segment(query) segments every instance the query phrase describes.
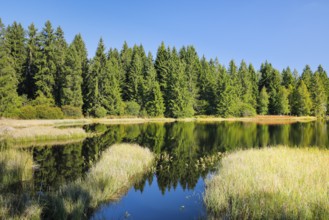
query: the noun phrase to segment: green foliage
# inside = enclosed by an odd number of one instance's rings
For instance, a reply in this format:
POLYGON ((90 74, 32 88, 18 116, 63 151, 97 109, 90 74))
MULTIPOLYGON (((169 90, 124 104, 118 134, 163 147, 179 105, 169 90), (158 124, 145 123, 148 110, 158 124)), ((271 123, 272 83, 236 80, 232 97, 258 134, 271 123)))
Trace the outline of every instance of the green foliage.
POLYGON ((37 118, 40 119, 60 119, 64 118, 64 114, 63 113, 59 107, 52 107, 45 105, 39 105, 35 106, 37 114, 37 118))
POLYGON ((308 90, 303 80, 301 80, 298 85, 296 89, 294 94, 294 98, 293 113, 300 116, 305 115, 309 115, 311 111, 312 106, 312 102, 309 91, 308 90))
POLYGON ((44 106, 52 107, 70 106, 81 110, 85 116, 91 116, 120 115, 127 114, 127 107, 125 102, 135 102, 139 107, 138 112, 133 108, 130 114, 157 117, 190 117, 194 115, 219 115, 223 117, 236 116, 248 116, 253 115, 256 109, 259 114, 290 114, 301 115, 310 114, 323 117, 329 112, 329 80, 326 72, 320 64, 314 74, 307 64, 299 78, 297 70, 293 71, 288 67, 280 73, 267 61, 261 65, 259 72, 242 60, 239 66, 232 59, 227 68, 218 63, 218 58, 208 60, 204 57, 200 58, 193 46, 184 46, 177 52, 176 48, 166 47, 163 41, 158 48, 155 61, 150 53, 146 56, 143 45, 130 47, 125 41, 120 52, 116 49, 110 49, 107 53, 103 40, 99 41, 95 56, 89 60, 85 44, 80 34, 76 35, 70 46, 66 42, 63 31, 59 26, 55 30, 48 20, 40 32, 32 23, 26 32, 20 23, 15 22, 6 28, 0 20, 0 116, 11 117, 24 117, 33 118, 34 114, 31 106, 19 110, 21 105, 44 106), (305 84, 307 91, 300 84, 301 79, 305 84), (307 92, 311 98, 303 101, 301 97, 308 97, 307 92))
POLYGON ((37 117, 37 111, 35 107, 30 105, 27 105, 20 108, 19 118, 22 119, 36 119, 37 117))
POLYGON ((83 117, 82 113, 81 108, 67 105, 63 106, 62 105, 61 109, 66 119, 67 118, 81 118, 83 117))
POLYGON ((266 89, 266 87, 263 87, 261 90, 259 98, 259 102, 258 111, 259 114, 264 115, 268 113, 269 96, 268 95, 266 89))
POLYGON ((125 102, 125 113, 126 115, 137 116, 139 115, 141 107, 140 106, 137 102, 133 101, 127 101, 129 102, 125 102))

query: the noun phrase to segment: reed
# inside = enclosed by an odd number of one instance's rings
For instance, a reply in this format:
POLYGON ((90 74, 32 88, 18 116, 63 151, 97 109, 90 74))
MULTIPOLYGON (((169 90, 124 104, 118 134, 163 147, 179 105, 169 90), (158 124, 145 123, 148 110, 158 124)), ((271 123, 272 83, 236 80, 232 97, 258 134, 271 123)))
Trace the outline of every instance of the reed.
POLYGON ((206 182, 206 189, 204 200, 208 210, 212 213, 214 218, 245 219, 329 219, 329 204, 328 200, 329 190, 329 151, 316 148, 288 148, 283 146, 260 149, 254 149, 232 153, 222 159, 218 173, 212 178, 206 182))

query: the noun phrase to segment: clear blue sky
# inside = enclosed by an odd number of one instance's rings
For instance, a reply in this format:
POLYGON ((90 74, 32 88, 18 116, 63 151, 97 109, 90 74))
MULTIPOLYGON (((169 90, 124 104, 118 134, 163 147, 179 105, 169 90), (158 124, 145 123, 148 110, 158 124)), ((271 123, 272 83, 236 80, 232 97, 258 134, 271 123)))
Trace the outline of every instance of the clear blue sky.
POLYGON ((151 51, 155 57, 156 49, 162 41, 171 46, 194 45, 200 56, 204 54, 208 58, 218 57, 221 63, 227 65, 230 59, 234 59, 238 64, 242 60, 253 63, 257 70, 261 63, 267 60, 280 70, 288 65, 301 72, 305 64, 309 64, 314 71, 320 63, 329 73, 329 0, 206 0, 129 0, 110 0, 106 1, 90 0, 19 0, 2 0, 0 6, 0 16, 6 25, 10 24, 14 21, 21 22, 26 29, 32 21, 40 30, 48 18, 55 27, 59 25, 63 28, 67 41, 71 42, 75 34, 81 33, 85 41, 90 57, 94 55, 99 38, 103 37, 107 48, 113 47, 120 49, 125 39, 129 45, 142 43, 147 51, 151 51))

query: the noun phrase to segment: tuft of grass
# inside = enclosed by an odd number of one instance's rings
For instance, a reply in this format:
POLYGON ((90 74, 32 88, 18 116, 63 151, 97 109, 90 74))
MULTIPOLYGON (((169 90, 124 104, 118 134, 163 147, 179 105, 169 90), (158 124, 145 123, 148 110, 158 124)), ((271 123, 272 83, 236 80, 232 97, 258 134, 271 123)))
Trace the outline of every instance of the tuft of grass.
POLYGON ((33 159, 31 154, 27 152, 12 149, 8 149, 0 152, 0 190, 10 185, 23 182, 32 179, 33 173, 32 167, 33 165, 33 159))
POLYGON ((254 149, 232 153, 222 159, 218 173, 211 179, 206 181, 206 190, 204 198, 205 203, 209 211, 217 218, 244 219, 329 219, 329 151, 316 148, 289 148, 282 146, 262 149, 254 149))
POLYGON ((138 176, 143 174, 149 170, 152 167, 154 159, 154 155, 147 149, 137 145, 127 144, 112 145, 107 151, 103 152, 102 156, 99 162, 86 174, 85 178, 77 180, 61 187, 58 191, 46 198, 47 206, 45 213, 46 218, 57 219, 86 219, 90 215, 92 210, 96 209, 100 203, 118 199, 136 180, 138 176))
POLYGON ((64 129, 47 126, 33 126, 35 127, 23 128, 14 128, 8 129, 0 135, 0 136, 4 140, 10 143, 17 144, 17 143, 34 142, 44 141, 51 140, 56 140, 79 139, 83 138, 87 136, 86 132, 81 128, 62 128, 64 129))

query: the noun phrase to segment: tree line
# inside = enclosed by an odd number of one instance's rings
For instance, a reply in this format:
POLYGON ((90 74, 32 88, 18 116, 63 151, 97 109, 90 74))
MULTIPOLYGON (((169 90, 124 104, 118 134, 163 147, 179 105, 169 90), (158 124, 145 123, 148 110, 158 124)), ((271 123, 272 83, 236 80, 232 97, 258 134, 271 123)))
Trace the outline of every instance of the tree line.
POLYGON ((204 56, 199 57, 193 46, 184 46, 178 50, 174 47, 168 47, 162 42, 157 51, 155 58, 150 52, 146 53, 142 45, 135 45, 131 48, 125 41, 121 50, 113 48, 107 50, 101 37, 94 58, 88 59, 87 49, 81 35, 77 34, 71 43, 66 42, 63 31, 60 26, 54 29, 50 21, 46 22, 43 28, 39 31, 32 22, 27 31, 17 21, 6 27, 0 20, 0 116, 5 117, 28 118, 52 118, 89 116, 94 117, 103 117, 107 115, 128 115, 158 117, 190 117, 196 115, 217 115, 222 117, 239 116, 249 116, 257 114, 286 115, 307 115, 324 116, 328 113, 329 81, 327 74, 320 64, 314 73, 307 64, 301 74, 287 67, 280 72, 267 61, 263 63, 258 71, 252 65, 243 61, 238 65, 232 59, 227 67, 219 63, 218 58, 207 60, 204 56))

